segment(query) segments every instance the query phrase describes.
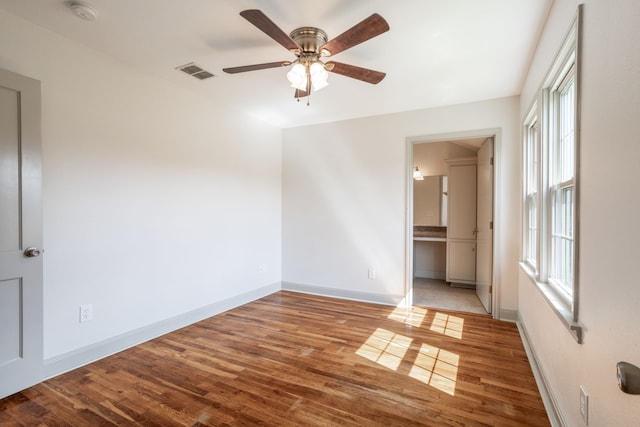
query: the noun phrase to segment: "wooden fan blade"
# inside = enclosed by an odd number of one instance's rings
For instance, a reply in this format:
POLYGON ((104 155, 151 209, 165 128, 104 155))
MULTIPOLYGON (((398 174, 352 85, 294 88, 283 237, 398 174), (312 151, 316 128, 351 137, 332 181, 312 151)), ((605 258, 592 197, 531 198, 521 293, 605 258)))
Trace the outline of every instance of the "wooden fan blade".
POLYGON ((331 56, 350 48, 381 34, 389 30, 389 25, 383 17, 376 13, 370 16, 338 36, 321 46, 319 51, 325 56, 331 56))
POLYGON ((226 68, 223 69, 224 72, 232 74, 264 69, 275 68, 283 66, 287 66, 292 63, 289 61, 281 61, 279 62, 275 62, 259 64, 243 66, 226 68))
POLYGON ((296 55, 301 53, 302 51, 301 47, 282 30, 261 11, 256 9, 251 9, 240 12, 240 15, 281 45, 296 55))
POLYGON ((339 74, 356 79, 373 84, 377 84, 385 78, 386 73, 381 72, 346 64, 331 61, 326 63, 326 69, 331 72, 339 74))

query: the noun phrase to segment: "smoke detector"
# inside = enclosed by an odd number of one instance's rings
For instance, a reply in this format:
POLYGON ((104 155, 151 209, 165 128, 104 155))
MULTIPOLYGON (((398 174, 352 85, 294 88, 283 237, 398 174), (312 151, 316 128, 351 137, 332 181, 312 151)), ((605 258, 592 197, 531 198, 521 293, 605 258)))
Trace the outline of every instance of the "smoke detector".
POLYGON ((97 18, 97 13, 95 9, 89 4, 85 2, 79 1, 72 1, 67 4, 72 13, 81 19, 88 21, 95 21, 97 18))

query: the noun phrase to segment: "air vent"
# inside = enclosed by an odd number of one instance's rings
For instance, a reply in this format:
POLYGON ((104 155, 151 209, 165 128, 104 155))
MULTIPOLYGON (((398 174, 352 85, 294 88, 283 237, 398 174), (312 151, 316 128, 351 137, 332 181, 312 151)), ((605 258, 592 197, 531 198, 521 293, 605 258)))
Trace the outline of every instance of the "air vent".
POLYGON ((198 79, 203 80, 214 76, 215 75, 205 70, 197 64, 193 63, 189 63, 182 66, 176 67, 176 69, 184 72, 198 79))

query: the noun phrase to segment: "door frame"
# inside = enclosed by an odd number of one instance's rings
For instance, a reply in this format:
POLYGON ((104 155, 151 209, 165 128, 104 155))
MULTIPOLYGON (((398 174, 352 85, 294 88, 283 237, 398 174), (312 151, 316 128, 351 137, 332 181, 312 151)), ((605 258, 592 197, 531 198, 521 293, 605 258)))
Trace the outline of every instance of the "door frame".
POLYGON ((500 237, 501 233, 501 223, 500 212, 497 208, 500 203, 500 194, 499 190, 501 179, 501 166, 500 155, 502 143, 502 132, 500 128, 483 129, 406 137, 406 151, 405 180, 406 193, 405 208, 405 287, 404 291, 406 303, 409 307, 413 305, 413 258, 414 254, 413 229, 413 149, 416 144, 482 138, 493 138, 494 142, 493 153, 494 162, 493 201, 493 238, 491 280, 493 286, 491 298, 492 311, 491 316, 495 319, 500 319, 501 308, 499 304, 500 283, 496 281, 496 274, 500 267, 500 259, 496 255, 501 247, 500 237))

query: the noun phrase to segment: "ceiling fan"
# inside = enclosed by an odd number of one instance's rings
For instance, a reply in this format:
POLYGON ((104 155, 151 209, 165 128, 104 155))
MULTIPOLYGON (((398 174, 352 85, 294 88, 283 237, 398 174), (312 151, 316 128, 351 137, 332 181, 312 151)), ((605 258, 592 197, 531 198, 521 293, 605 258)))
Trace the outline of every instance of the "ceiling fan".
POLYGON ((286 76, 295 90, 295 98, 309 97, 311 90, 318 90, 327 85, 328 71, 373 84, 379 83, 386 75, 385 73, 338 62, 333 61, 323 62, 321 58, 332 56, 377 36, 389 30, 389 25, 383 17, 375 13, 328 42, 327 33, 317 27, 301 27, 294 30, 288 35, 282 30, 261 11, 256 9, 241 11, 240 15, 296 56, 295 61, 282 61, 227 68, 222 71, 232 74, 294 65, 286 76))

